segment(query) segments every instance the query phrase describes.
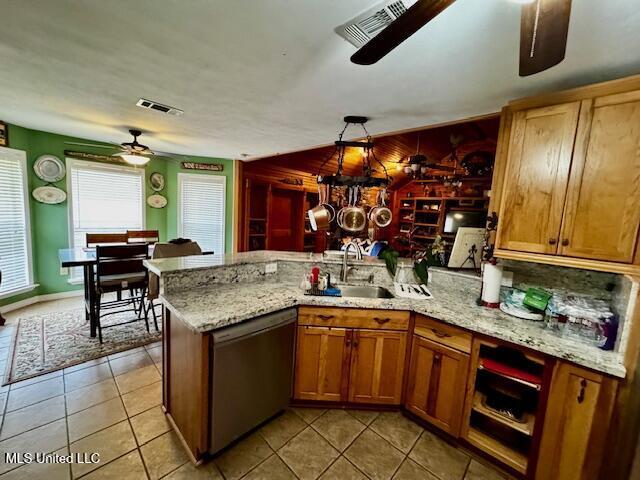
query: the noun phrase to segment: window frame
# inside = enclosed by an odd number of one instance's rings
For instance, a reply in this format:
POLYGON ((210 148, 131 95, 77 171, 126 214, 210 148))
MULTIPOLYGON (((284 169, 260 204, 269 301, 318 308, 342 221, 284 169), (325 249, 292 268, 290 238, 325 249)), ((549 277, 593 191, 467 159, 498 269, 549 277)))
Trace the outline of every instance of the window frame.
MULTIPOLYGON (((141 177, 141 196, 142 226, 143 230, 147 228, 146 209, 146 172, 144 168, 138 168, 130 166, 120 165, 94 161, 89 161, 72 158, 65 158, 67 175, 66 176, 67 200, 68 212, 68 244, 70 249, 75 248, 82 248, 83 245, 77 247, 74 243, 75 234, 74 229, 74 218, 73 209, 74 201, 72 185, 72 169, 79 167, 89 167, 89 169, 102 170, 106 170, 135 173, 141 177)), ((68 283, 75 284, 83 284, 83 278, 77 279, 72 276, 71 269, 69 269, 68 278, 68 283)))
POLYGON ((221 234, 222 240, 222 252, 215 252, 216 256, 217 254, 226 255, 226 222, 227 210, 226 191, 227 177, 223 175, 188 173, 179 172, 177 176, 178 183, 177 188, 177 235, 180 239, 183 235, 183 217, 182 198, 183 184, 185 179, 192 178, 203 179, 212 183, 220 184, 222 188, 223 218, 221 234))
POLYGON ((30 211, 30 199, 28 179, 28 171, 27 156, 25 151, 4 147, 0 147, 0 152, 5 152, 10 156, 19 156, 18 161, 22 170, 23 204, 25 222, 26 242, 27 267, 28 283, 26 286, 0 293, 0 300, 31 291, 38 287, 34 279, 34 266, 33 261, 32 238, 30 211))

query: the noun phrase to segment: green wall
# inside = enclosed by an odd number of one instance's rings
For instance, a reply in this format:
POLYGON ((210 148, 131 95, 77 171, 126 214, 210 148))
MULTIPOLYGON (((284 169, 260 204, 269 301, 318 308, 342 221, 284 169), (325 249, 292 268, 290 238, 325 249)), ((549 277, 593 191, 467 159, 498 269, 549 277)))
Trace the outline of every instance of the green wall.
MULTIPOLYGON (((56 205, 48 205, 37 202, 29 195, 30 203, 34 280, 39 286, 34 291, 0 300, 0 306, 36 295, 56 293, 79 289, 82 286, 69 284, 67 274, 61 276, 57 250, 69 247, 68 202, 56 205)), ((162 241, 177 237, 177 173, 182 172, 223 175, 227 178, 226 189, 225 250, 230 253, 232 246, 233 178, 233 160, 199 157, 189 157, 184 159, 201 162, 224 164, 224 172, 206 172, 182 169, 177 161, 159 157, 153 159, 145 166, 146 188, 146 197, 152 193, 149 182, 149 176, 154 172, 159 172, 165 175, 166 185, 162 193, 168 200, 167 207, 159 210, 146 206, 146 228, 159 230, 162 241)), ((71 137, 9 125, 8 128, 9 148, 27 151, 29 194, 34 188, 46 184, 36 176, 33 170, 33 164, 40 155, 52 154, 61 159, 65 159, 64 150, 76 150, 89 153, 110 154, 110 150, 81 146, 66 145, 68 141, 99 143, 90 140, 71 137)), ((55 185, 66 191, 66 177, 55 185)))

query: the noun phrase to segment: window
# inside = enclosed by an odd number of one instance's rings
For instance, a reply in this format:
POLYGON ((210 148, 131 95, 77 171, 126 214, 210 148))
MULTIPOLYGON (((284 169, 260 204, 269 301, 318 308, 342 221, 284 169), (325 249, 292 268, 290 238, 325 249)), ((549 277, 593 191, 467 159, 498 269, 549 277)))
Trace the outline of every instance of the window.
POLYGON ((2 274, 2 279, 0 283, 0 299, 30 290, 34 287, 32 271, 27 179, 26 174, 26 155, 24 151, 0 147, 0 270, 2 274))
MULTIPOLYGON (((70 194, 70 242, 72 247, 86 247, 86 233, 123 233, 127 230, 140 230, 145 228, 144 177, 144 170, 129 167, 68 159, 68 190, 70 194)), ((81 268, 74 268, 71 274, 71 281, 80 280, 82 273, 81 268)))
POLYGON ((190 239, 197 242, 203 251, 212 251, 216 253, 224 253, 225 233, 224 229, 225 221, 225 189, 226 177, 202 174, 187 174, 179 173, 178 178, 178 233, 179 237, 190 239))

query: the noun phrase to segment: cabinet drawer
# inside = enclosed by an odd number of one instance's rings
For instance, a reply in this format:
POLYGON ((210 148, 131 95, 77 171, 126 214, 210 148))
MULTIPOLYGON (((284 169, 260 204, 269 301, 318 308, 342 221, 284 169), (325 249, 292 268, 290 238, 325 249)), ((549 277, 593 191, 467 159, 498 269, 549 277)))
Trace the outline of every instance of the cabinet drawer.
POLYGON ((435 320, 423 315, 416 315, 414 333, 422 337, 438 343, 469 354, 471 350, 472 337, 471 333, 435 320))
POLYGON ((396 311, 390 310, 370 310, 351 308, 329 308, 307 307, 299 307, 298 316, 298 324, 302 325, 332 327, 377 329, 394 330, 407 330, 409 322, 409 312, 396 311))

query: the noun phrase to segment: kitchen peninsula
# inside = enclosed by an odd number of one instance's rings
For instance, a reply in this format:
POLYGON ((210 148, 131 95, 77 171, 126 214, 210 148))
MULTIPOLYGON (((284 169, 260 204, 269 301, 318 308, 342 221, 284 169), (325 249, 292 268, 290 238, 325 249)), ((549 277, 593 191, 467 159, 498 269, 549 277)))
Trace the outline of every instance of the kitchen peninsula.
MULTIPOLYGON (((591 453, 589 468, 601 459, 606 438, 601 429, 611 418, 618 382, 625 374, 621 341, 616 351, 606 351, 557 336, 534 322, 515 319, 499 311, 476 306, 480 285, 479 277, 432 268, 429 288, 434 298, 423 300, 396 298, 326 297, 305 295, 297 283, 314 264, 337 279, 341 261, 316 254, 261 251, 222 256, 188 257, 146 261, 149 270, 159 276, 164 313, 163 405, 174 427, 195 463, 214 451, 211 444, 212 376, 219 365, 212 361, 216 334, 276 312, 297 310, 296 337, 292 402, 348 407, 377 406, 404 408, 413 419, 428 423, 511 469, 515 474, 531 476, 572 464, 585 469, 587 448, 591 453), (528 382, 512 376, 506 380, 531 385, 531 407, 525 423, 517 424, 492 415, 482 404, 482 389, 492 368, 490 361, 503 358, 531 371, 528 382), (562 424, 577 418, 586 425, 582 438, 562 434, 562 424), (514 437, 497 440, 492 431, 506 429, 514 437)), ((352 283, 359 279, 393 291, 393 282, 381 260, 349 261, 353 268, 352 283)), ((624 323, 619 334, 620 340, 627 337, 624 323)), ((612 303, 624 303, 625 298, 612 298, 612 303)), ((242 377, 237 377, 237 388, 242 389, 242 377)))

